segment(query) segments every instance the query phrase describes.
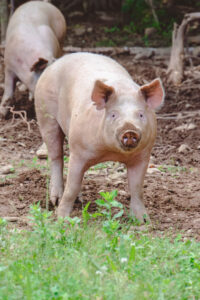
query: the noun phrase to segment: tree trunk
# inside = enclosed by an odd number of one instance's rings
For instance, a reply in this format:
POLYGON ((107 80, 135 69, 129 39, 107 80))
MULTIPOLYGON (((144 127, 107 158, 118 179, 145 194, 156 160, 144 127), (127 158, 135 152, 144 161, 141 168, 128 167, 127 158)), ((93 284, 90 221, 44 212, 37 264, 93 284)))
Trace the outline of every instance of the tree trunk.
POLYGON ((8 20, 8 9, 7 0, 1 0, 0 9, 0 21, 1 37, 1 42, 2 44, 5 40, 6 35, 6 31, 8 20))
POLYGON ((175 85, 177 85, 181 83, 183 77, 184 65, 184 40, 186 32, 187 27, 190 22, 195 20, 200 19, 200 12, 196 12, 198 13, 194 13, 186 14, 180 26, 178 26, 175 22, 174 25, 174 29, 172 35, 172 47, 169 65, 167 72, 168 76, 168 80, 174 84, 175 85))

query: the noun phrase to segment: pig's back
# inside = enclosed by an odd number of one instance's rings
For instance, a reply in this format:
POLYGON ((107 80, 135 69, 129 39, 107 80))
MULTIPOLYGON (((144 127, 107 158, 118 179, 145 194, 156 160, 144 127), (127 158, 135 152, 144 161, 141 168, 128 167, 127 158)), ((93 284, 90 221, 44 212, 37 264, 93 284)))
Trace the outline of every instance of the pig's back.
POLYGON ((88 53, 78 53, 68 54, 60 58, 43 72, 48 76, 49 76, 49 80, 55 83, 56 79, 56 86, 60 89, 68 90, 70 94, 76 95, 82 91, 82 98, 84 97, 83 93, 87 94, 93 88, 95 80, 101 80, 108 84, 112 81, 121 81, 119 80, 130 82, 131 84, 135 84, 129 74, 122 66, 112 59, 103 55, 88 53))
POLYGON ((56 7, 51 4, 46 2, 36 1, 30 1, 18 7, 12 16, 8 25, 7 32, 7 37, 9 37, 14 32, 19 31, 23 32, 24 31, 29 31, 31 26, 32 27, 36 27, 42 25, 47 25, 54 29, 56 35, 59 36, 60 28, 61 27, 66 27, 65 20, 62 14, 56 7))
POLYGON ((106 56, 92 53, 78 53, 68 54, 59 59, 58 64, 58 68, 62 68, 64 70, 70 69, 70 74, 64 72, 68 78, 71 77, 76 76, 76 78, 80 78, 82 80, 88 80, 92 79, 99 78, 99 76, 106 76, 104 77, 110 76, 119 78, 121 76, 130 78, 129 74, 122 66, 112 59, 106 56))
POLYGON ((91 94, 96 80, 102 80, 108 85, 113 83, 111 82, 120 82, 130 86, 133 88, 137 88, 137 84, 134 82, 129 74, 122 66, 112 59, 103 55, 96 54, 90 53, 74 53, 65 55, 57 60, 44 71, 39 80, 43 84, 47 87, 54 87, 54 91, 57 90, 59 94, 57 97, 63 97, 62 102, 66 102, 70 98, 71 102, 82 102, 88 102, 88 104, 91 104, 91 94))

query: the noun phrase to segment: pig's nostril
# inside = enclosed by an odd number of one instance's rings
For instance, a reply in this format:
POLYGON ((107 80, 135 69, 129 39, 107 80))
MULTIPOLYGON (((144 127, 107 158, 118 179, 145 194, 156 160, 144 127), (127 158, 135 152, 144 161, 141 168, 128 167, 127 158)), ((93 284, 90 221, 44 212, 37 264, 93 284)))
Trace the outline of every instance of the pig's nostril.
POLYGON ((138 133, 134 131, 128 131, 124 133, 121 138, 121 143, 127 148, 132 148, 136 147, 140 139, 140 137, 138 133))
POLYGON ((127 144, 128 140, 127 136, 126 138, 125 136, 123 139, 124 144, 127 144))

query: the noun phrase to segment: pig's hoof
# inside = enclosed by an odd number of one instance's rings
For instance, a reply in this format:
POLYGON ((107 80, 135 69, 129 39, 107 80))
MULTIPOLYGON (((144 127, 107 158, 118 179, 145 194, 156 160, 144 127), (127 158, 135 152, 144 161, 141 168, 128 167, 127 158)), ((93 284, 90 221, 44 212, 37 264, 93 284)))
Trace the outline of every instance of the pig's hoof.
POLYGON ((51 200, 52 205, 55 206, 59 204, 59 197, 55 196, 52 196, 50 200, 51 200))
POLYGON ((139 222, 139 224, 150 224, 151 222, 150 218, 147 213, 142 214, 131 212, 130 213, 130 214, 134 221, 139 222))
POLYGON ((60 218, 58 217, 64 218, 69 216, 70 214, 68 210, 67 211, 66 206, 59 206, 57 210, 57 217, 60 218))
POLYGON ((63 185, 58 183, 56 187, 54 183, 54 185, 50 183, 50 200, 53 206, 58 206, 62 197, 63 193, 63 185))

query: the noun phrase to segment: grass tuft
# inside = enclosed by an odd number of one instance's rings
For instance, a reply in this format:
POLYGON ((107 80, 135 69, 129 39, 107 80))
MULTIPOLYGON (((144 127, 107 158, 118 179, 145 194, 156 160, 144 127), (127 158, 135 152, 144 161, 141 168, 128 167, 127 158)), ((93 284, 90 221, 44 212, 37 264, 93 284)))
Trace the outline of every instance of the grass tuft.
POLYGON ((101 193, 102 199, 99 203, 104 212, 99 211, 97 215, 93 216, 88 212, 89 203, 83 211, 83 221, 79 218, 68 218, 68 222, 62 219, 52 220, 51 212, 42 210, 38 204, 31 207, 30 214, 30 221, 32 225, 32 230, 9 229, 5 220, 0 219, 0 299, 109 299, 198 299, 200 292, 200 262, 199 258, 200 244, 193 240, 182 241, 180 234, 173 240, 166 237, 154 237, 147 231, 140 233, 134 231, 130 225, 122 224, 110 211, 112 207, 121 209, 114 198, 116 194, 116 190, 109 194, 101 193))

